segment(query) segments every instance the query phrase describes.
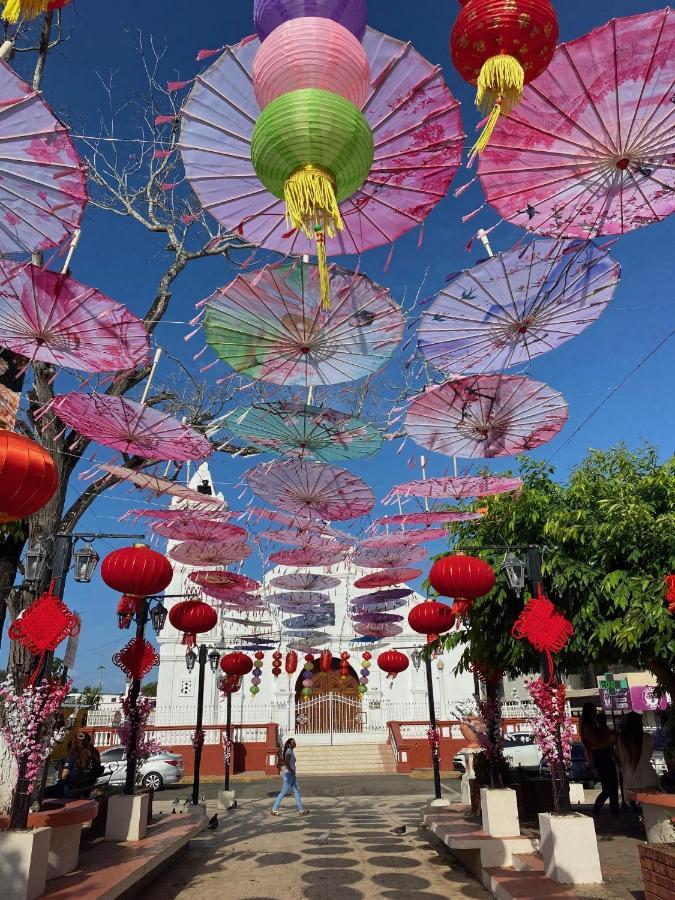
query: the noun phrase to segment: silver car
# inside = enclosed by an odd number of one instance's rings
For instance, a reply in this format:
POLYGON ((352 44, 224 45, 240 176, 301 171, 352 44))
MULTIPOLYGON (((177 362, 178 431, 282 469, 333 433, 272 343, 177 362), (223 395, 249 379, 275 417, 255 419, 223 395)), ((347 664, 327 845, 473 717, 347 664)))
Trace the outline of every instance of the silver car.
MULTIPOLYGON (((184 772, 182 755, 163 751, 150 757, 139 766, 139 774, 142 786, 157 791, 161 790, 163 786, 174 784, 182 779, 184 772)), ((117 784, 124 783, 127 769, 125 747, 114 747, 100 753, 101 764, 105 772, 98 780, 97 784, 117 784)))

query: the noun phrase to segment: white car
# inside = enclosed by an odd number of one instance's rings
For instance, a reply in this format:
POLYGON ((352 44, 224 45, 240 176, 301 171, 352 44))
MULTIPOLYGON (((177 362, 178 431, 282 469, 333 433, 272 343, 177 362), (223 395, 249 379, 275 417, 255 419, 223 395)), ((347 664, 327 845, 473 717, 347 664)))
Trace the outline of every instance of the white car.
MULTIPOLYGON (((182 779, 184 772, 182 755, 163 751, 150 757, 139 766, 139 773, 143 787, 159 791, 166 785, 174 784, 182 779)), ((100 753, 101 764, 105 773, 98 779, 97 784, 119 784, 125 782, 127 769, 125 747, 114 747, 100 753)))
MULTIPOLYGON (((513 768, 520 766, 527 768, 538 769, 542 759, 542 754, 532 733, 511 733, 504 735, 504 756, 513 768)), ((465 761, 463 753, 457 753, 453 760, 453 768, 457 771, 465 772, 465 761)))

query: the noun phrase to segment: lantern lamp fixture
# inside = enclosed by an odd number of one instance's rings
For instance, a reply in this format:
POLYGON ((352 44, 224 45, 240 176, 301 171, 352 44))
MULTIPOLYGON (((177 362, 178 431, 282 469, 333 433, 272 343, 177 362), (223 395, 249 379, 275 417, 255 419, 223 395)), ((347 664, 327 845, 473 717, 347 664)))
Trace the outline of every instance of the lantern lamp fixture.
POLYGON ((419 671, 422 661, 422 655, 419 649, 414 649, 411 653, 411 660, 416 671, 419 671))
POLYGON ((74 551, 74 577, 76 582, 81 583, 90 583, 99 562, 100 557, 88 540, 84 546, 74 551))
POLYGON ((159 598, 158 597, 158 602, 153 606, 150 612, 150 617, 154 631, 158 636, 161 632, 167 619, 168 611, 159 598))
POLYGON ((501 567, 504 570, 509 587, 514 591, 520 592, 524 589, 526 574, 526 563, 513 553, 509 551, 506 554, 501 567))
POLYGON ((217 673, 220 660, 220 653, 213 647, 208 654, 208 661, 212 672, 217 673))
POLYGON ((193 672, 197 659, 197 655, 192 648, 188 648, 185 657, 186 667, 189 673, 193 672))
POLYGON ((39 582, 43 575, 46 566, 50 557, 49 551, 41 541, 39 541, 28 549, 25 555, 24 562, 24 576, 27 582, 39 582))

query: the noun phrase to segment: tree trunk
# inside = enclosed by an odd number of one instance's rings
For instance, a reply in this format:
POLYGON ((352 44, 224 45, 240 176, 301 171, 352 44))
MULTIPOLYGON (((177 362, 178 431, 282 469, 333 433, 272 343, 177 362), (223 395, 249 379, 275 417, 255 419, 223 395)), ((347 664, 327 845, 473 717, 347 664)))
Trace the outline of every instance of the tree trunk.
POLYGON ((0 815, 7 815, 10 811, 12 803, 13 792, 17 782, 17 767, 13 756, 9 750, 1 733, 0 736, 0 815))
POLYGON ((26 540, 25 534, 20 537, 8 534, 0 544, 0 645, 2 644, 2 640, 9 597, 16 578, 19 562, 26 540))

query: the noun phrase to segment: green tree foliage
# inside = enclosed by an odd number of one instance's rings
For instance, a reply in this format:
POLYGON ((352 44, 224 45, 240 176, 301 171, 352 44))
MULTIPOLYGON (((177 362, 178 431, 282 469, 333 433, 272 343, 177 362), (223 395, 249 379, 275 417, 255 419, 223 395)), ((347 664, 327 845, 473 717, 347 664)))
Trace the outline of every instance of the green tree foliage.
POLYGON ((97 687, 85 686, 82 690, 80 696, 80 705, 86 707, 93 709, 97 709, 101 699, 101 690, 97 687))
MULTIPOLYGON (((524 482, 522 491, 479 501, 488 510, 484 519, 454 525, 451 534, 457 547, 501 545, 536 545, 543 548, 543 580, 546 594, 573 623, 576 635, 557 659, 562 672, 578 671, 590 663, 602 666, 621 664, 650 669, 675 697, 675 617, 671 616, 664 601, 664 576, 675 568, 675 457, 661 464, 653 448, 633 452, 621 445, 606 451, 591 450, 586 459, 573 470, 566 485, 555 482, 553 468, 527 458, 520 459, 520 474, 524 482)), ((509 634, 525 600, 509 589, 504 574, 500 571, 494 591, 474 604, 465 630, 453 633, 444 639, 447 646, 465 645, 460 667, 466 668, 472 659, 485 660, 514 676, 539 670, 538 656, 526 642, 513 640, 509 634)), ((480 553, 495 566, 499 561, 497 553, 480 553)))
POLYGON ((141 694, 148 697, 156 697, 157 693, 157 682, 155 681, 153 682, 149 682, 143 685, 141 689, 141 694))

